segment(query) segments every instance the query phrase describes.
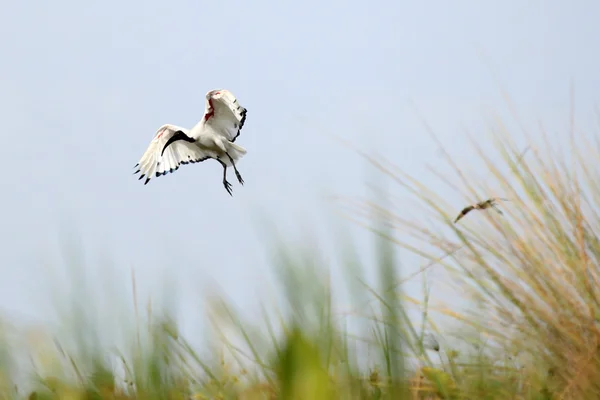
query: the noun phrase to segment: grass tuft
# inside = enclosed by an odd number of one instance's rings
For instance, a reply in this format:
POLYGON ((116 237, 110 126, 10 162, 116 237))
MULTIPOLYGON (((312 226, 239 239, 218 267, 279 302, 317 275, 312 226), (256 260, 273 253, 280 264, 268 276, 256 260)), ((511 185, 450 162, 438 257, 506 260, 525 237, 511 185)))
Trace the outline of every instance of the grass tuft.
POLYGON ((149 308, 145 318, 139 309, 134 277, 133 293, 135 329, 131 331, 129 347, 108 350, 93 331, 88 336, 89 315, 77 302, 72 314, 75 330, 71 336, 28 347, 35 380, 17 376, 17 358, 7 326, 0 324, 0 390, 2 398, 59 399, 466 399, 594 399, 600 397, 600 242, 595 234, 600 231, 600 176, 594 168, 598 147, 570 135, 570 145, 554 153, 543 131, 542 142, 516 146, 509 136, 494 136, 495 150, 487 152, 473 140, 473 153, 485 167, 486 176, 470 176, 446 153, 449 169, 432 175, 443 180, 442 190, 422 184, 423 180, 403 172, 385 159, 359 152, 392 187, 372 200, 341 199, 340 207, 348 218, 373 233, 375 257, 371 262, 362 261, 348 239, 335 256, 347 279, 333 283, 330 266, 313 246, 301 250, 291 248, 280 237, 274 237, 273 267, 278 276, 281 300, 263 304, 263 318, 250 320, 221 298, 212 302, 207 315, 214 333, 201 353, 181 335, 176 322, 168 312, 159 313, 149 308), (493 197, 509 198, 500 204, 502 215, 492 209, 472 211, 456 224, 454 218, 463 207, 493 197), (431 276, 441 277, 461 305, 449 301, 437 302, 431 276), (392 191, 404 192, 416 202, 419 212, 402 208, 392 191), (405 283, 417 277, 422 278, 422 298, 407 294, 405 283), (353 312, 341 313, 339 287, 344 285, 353 312), (406 266, 417 272, 404 275, 406 266))

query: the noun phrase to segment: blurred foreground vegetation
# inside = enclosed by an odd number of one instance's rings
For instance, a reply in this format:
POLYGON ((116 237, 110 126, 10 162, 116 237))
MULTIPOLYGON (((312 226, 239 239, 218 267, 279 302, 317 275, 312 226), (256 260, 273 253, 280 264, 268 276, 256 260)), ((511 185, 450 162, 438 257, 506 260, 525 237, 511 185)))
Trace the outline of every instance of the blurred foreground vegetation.
POLYGON ((553 154, 544 141, 517 146, 504 136, 497 140, 496 153, 487 155, 476 146, 473 154, 481 156, 488 169, 478 182, 449 161, 462 187, 451 187, 462 194, 465 206, 497 195, 511 201, 499 204, 505 214, 474 210, 457 224, 452 223, 461 207, 448 203, 439 191, 402 172, 380 158, 362 154, 386 178, 419 201, 422 210, 414 210, 415 219, 401 213, 392 200, 342 200, 340 207, 357 223, 373 230, 377 245, 375 265, 378 284, 373 287, 366 284, 366 266, 360 265, 350 246, 340 249, 338 256, 348 277, 348 292, 361 316, 360 333, 350 332, 347 323, 332 306, 332 293, 326 266, 307 255, 281 249, 276 265, 292 313, 249 323, 223 301, 213 303, 210 314, 216 332, 209 355, 197 352, 178 332, 176 323, 166 315, 156 315, 140 327, 144 339, 132 338, 129 352, 88 351, 73 355, 57 344, 31 356, 35 374, 24 379, 32 386, 25 389, 16 384, 10 341, 6 339, 0 353, 0 383, 3 398, 70 399, 404 399, 600 399, 599 319, 599 277, 600 245, 596 234, 600 229, 600 177, 595 163, 600 157, 598 144, 573 139, 559 154, 553 154), (399 247, 423 259, 422 273, 432 269, 445 270, 469 307, 462 311, 431 306, 426 282, 422 299, 409 298, 401 292, 399 247), (429 319, 433 313, 444 314, 469 334, 446 340, 447 334, 429 319), (409 317, 409 308, 417 307, 420 318, 409 317), (398 239, 398 232, 409 239, 398 239), (369 311, 364 311, 367 298, 369 311))

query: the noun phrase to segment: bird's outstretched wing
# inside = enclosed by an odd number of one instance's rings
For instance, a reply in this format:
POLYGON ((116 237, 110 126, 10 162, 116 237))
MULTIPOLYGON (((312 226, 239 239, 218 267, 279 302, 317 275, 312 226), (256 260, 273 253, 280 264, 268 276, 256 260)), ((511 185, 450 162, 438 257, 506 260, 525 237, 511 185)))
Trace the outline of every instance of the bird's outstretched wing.
POLYGON ((201 162, 214 156, 203 151, 193 143, 188 142, 183 140, 179 140, 172 143, 164 150, 164 146, 172 137, 180 132, 187 135, 188 130, 171 124, 167 124, 162 126, 157 130, 153 139, 139 161, 135 166, 136 170, 134 174, 141 173, 139 179, 147 178, 143 184, 147 184, 152 178, 161 176, 178 170, 180 165, 201 162))
POLYGON ((213 126, 217 132, 223 133, 229 141, 234 142, 240 134, 240 132, 244 125, 246 119, 247 109, 241 106, 235 96, 230 91, 223 89, 209 91, 206 96, 207 104, 207 108, 205 112, 207 117, 206 124, 213 126))
POLYGON ((474 209, 474 206, 472 205, 465 207, 460 213, 455 220, 454 223, 456 223, 472 210, 474 209))
POLYGON ((497 207, 497 203, 499 200, 506 201, 510 201, 509 199, 497 197, 494 197, 478 204, 483 207, 482 208, 482 209, 491 207, 501 215, 503 215, 503 212, 497 207))

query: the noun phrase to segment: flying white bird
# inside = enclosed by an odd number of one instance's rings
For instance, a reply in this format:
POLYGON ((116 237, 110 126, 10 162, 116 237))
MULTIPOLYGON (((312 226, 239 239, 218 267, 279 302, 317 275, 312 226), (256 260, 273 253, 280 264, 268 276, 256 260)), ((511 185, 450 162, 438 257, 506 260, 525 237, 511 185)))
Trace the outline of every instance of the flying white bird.
POLYGON ((205 112, 203 117, 191 130, 170 124, 165 124, 157 130, 153 139, 138 163, 133 167, 138 169, 133 174, 141 173, 139 179, 146 177, 145 185, 154 177, 158 177, 178 170, 180 165, 201 162, 210 159, 216 159, 223 167, 223 184, 228 193, 232 196, 231 185, 227 180, 227 168, 232 166, 239 182, 242 186, 244 182, 235 164, 247 153, 246 149, 234 143, 245 123, 247 110, 239 104, 235 96, 227 90, 222 89, 210 90, 206 95, 205 112))

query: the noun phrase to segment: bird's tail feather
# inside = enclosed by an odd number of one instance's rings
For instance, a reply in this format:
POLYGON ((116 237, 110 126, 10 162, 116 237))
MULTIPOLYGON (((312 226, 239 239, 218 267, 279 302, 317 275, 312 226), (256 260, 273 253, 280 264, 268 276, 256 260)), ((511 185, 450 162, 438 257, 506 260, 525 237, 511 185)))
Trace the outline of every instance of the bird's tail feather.
MULTIPOLYGON (((246 149, 240 146, 230 142, 228 142, 226 146, 227 148, 227 152, 231 157, 236 165, 241 158, 247 153, 246 149)), ((227 156, 225 156, 220 158, 220 161, 228 167, 232 167, 232 163, 227 156)))
POLYGON ((230 141, 229 146, 230 148, 235 150, 236 152, 240 154, 240 158, 247 153, 247 150, 243 147, 231 142, 230 141))
POLYGON ((236 162, 240 159, 247 153, 246 149, 240 146, 230 142, 229 144, 228 142, 228 152, 230 155, 234 160, 236 162))

